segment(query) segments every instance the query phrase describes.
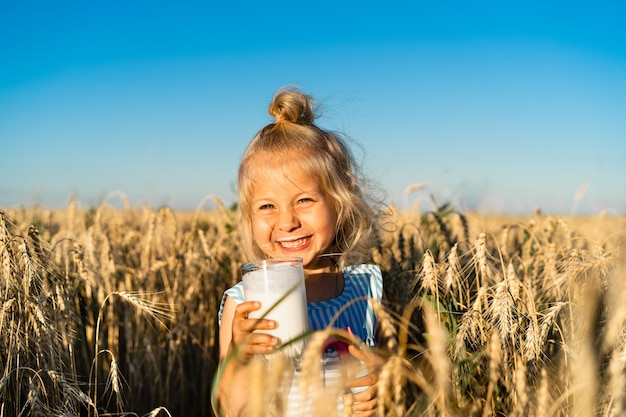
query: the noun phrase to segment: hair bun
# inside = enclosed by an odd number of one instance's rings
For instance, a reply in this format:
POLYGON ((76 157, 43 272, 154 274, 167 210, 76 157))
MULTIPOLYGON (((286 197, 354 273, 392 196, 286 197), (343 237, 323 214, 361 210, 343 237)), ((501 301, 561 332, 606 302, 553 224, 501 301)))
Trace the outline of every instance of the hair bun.
POLYGON ((316 116, 312 104, 312 97, 299 91, 292 89, 278 90, 268 108, 269 114, 276 118, 276 123, 285 122, 304 124, 313 124, 316 116))

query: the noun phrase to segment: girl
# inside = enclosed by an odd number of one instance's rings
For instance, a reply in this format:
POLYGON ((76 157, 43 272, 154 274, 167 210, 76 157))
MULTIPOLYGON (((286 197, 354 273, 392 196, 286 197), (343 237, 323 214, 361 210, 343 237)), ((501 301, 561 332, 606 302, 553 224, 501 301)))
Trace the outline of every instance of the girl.
MULTIPOLYGON (((323 329, 329 325, 350 331, 369 346, 376 346, 375 332, 376 320, 369 299, 382 300, 382 276, 378 266, 364 263, 378 236, 378 224, 375 211, 366 201, 362 192, 356 166, 347 147, 337 135, 321 129, 314 124, 315 116, 311 97, 296 90, 278 91, 269 107, 269 112, 276 120, 260 130, 246 149, 238 172, 238 186, 241 227, 244 248, 251 259, 297 257, 303 260, 310 327, 314 330, 323 329)), ((252 331, 273 329, 280 324, 270 320, 247 319, 247 314, 260 308, 260 303, 255 301, 245 302, 241 282, 225 292, 220 308, 220 360, 224 359, 235 345, 244 352, 235 360, 224 361, 218 394, 220 405, 230 416, 246 415, 247 383, 249 379, 245 360, 252 355, 271 353, 281 341, 270 335, 252 331)), ((363 387, 353 398, 352 412, 356 415, 372 416, 376 409, 376 372, 372 368, 368 374, 347 382, 347 387, 363 387)), ((298 376, 295 372, 287 401, 287 415, 298 415, 301 411, 299 400, 298 376)), ((324 363, 329 364, 339 356, 340 344, 335 343, 323 352, 324 363)), ((372 355, 351 345, 348 352, 358 359, 371 363, 372 355)))

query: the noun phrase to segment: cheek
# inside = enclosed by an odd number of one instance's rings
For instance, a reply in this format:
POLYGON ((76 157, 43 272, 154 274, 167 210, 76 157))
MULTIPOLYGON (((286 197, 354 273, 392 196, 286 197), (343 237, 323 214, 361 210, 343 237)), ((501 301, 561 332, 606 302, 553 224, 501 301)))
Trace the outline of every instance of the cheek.
POLYGON ((326 227, 329 231, 330 233, 335 234, 338 226, 338 218, 336 214, 332 211, 328 211, 326 214, 325 223, 326 227))
POLYGON ((262 220, 258 218, 253 218, 251 226, 252 233, 254 240, 258 242, 261 241, 267 241, 270 237, 272 228, 267 222, 262 220))
POLYGON ((255 241, 257 241, 259 236, 260 236, 260 228, 258 222, 253 221, 251 226, 252 236, 253 237, 255 241))

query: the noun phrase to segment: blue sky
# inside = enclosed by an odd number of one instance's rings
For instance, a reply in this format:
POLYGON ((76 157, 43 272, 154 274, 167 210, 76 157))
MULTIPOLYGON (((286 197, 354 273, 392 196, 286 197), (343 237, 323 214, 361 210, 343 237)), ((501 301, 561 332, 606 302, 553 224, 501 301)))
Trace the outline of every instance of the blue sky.
POLYGON ((429 194, 439 203, 450 202, 460 210, 490 213, 531 213, 536 207, 553 214, 626 213, 626 53, 625 2, 484 2, 365 1, 261 2, 115 1, 101 2, 0 1, 0 207, 31 206, 65 207, 73 197, 84 207, 95 206, 116 190, 127 194, 132 205, 169 206, 176 209, 193 209, 209 194, 229 204, 235 201, 234 184, 239 157, 256 131, 271 121, 266 109, 276 88, 293 83, 320 100, 325 109, 319 125, 348 135, 367 175, 387 192, 387 200, 402 208, 429 207, 429 194), (427 187, 406 195, 407 186, 423 182, 427 187))

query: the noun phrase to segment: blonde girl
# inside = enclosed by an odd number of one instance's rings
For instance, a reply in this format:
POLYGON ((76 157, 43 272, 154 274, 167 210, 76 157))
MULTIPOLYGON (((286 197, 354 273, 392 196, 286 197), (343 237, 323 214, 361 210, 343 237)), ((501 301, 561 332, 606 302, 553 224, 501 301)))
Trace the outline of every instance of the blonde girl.
MULTIPOLYGON (((370 302, 382 299, 382 278, 380 268, 367 262, 372 248, 377 243, 379 224, 376 211, 363 194, 363 182, 349 149, 338 135, 322 129, 314 124, 316 116, 312 97, 293 88, 278 91, 269 106, 269 112, 276 120, 261 129, 252 140, 245 151, 238 171, 238 189, 242 240, 249 260, 288 257, 302 257, 304 267, 309 321, 311 329, 318 330, 330 325, 349 331, 366 344, 376 346, 376 320, 370 302)), ((246 402, 249 377, 245 362, 251 355, 271 353, 280 343, 275 337, 255 330, 270 330, 281 324, 271 320, 249 319, 247 314, 260 308, 259 301, 245 301, 241 282, 225 292, 220 309, 220 359, 224 359, 236 345, 244 354, 225 364, 219 388, 220 407, 232 416, 247 415, 246 402)), ((353 397, 352 414, 364 417, 374 415, 377 405, 376 372, 372 368, 369 372, 347 383, 348 387, 363 387, 353 397)), ((300 402, 298 383, 299 374, 295 372, 288 395, 285 415, 301 415, 303 408, 300 402)), ((339 359, 339 348, 335 343, 319 354, 329 370, 339 359)), ((352 356, 364 361, 366 353, 351 345, 348 350, 352 356)))

